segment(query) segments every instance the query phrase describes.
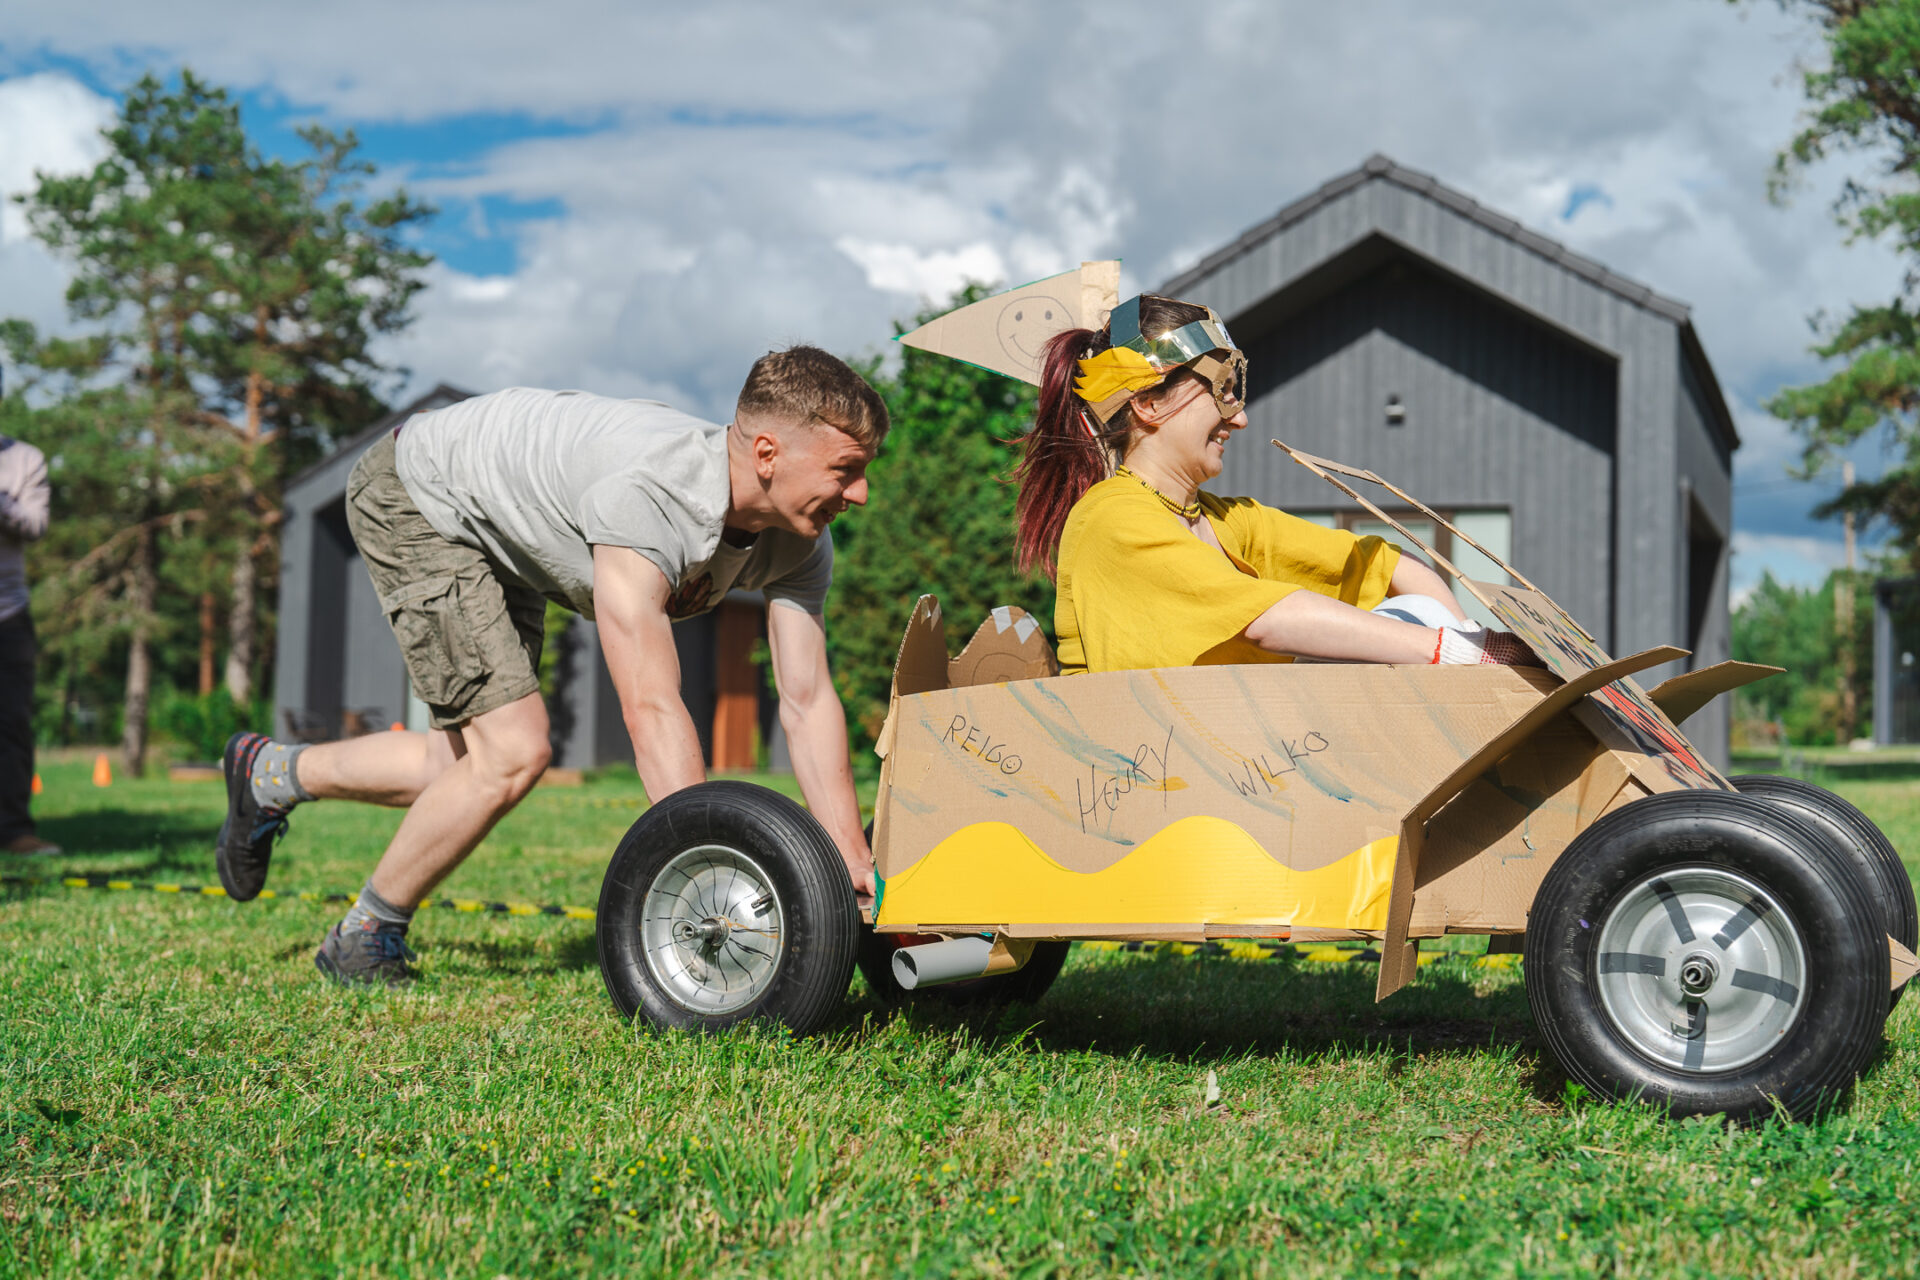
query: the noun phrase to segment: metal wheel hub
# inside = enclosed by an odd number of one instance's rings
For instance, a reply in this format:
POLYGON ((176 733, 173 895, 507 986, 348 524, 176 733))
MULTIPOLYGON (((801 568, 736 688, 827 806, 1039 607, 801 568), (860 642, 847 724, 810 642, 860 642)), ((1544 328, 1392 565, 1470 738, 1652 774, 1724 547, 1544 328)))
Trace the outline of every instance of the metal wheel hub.
POLYGON ((654 878, 642 900, 640 929, 646 968, 670 999, 693 1013, 712 1015, 732 1013, 759 998, 771 985, 784 959, 784 905, 771 877, 760 863, 741 851, 722 845, 702 845, 679 852, 654 878))
POLYGON ((1719 867, 1683 867, 1650 876, 1622 894, 1599 923, 1594 978, 1603 1011, 1613 1029, 1639 1054, 1667 1067, 1708 1075, 1732 1071, 1763 1056, 1793 1028, 1805 1004, 1807 960, 1800 928, 1775 897, 1746 877, 1719 867))

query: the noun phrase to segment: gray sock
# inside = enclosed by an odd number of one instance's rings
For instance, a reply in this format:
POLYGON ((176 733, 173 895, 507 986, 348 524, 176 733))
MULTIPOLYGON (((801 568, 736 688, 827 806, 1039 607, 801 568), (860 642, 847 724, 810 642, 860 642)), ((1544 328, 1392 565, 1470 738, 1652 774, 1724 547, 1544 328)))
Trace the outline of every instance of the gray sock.
POLYGON ((287 744, 268 742, 259 749, 253 761, 251 783, 254 800, 263 807, 285 810, 314 797, 301 786, 297 777, 297 760, 310 744, 287 744))
POLYGON ((406 933, 415 913, 415 908, 397 906, 384 899, 368 881, 363 887, 358 897, 341 923, 342 933, 360 930, 406 933))

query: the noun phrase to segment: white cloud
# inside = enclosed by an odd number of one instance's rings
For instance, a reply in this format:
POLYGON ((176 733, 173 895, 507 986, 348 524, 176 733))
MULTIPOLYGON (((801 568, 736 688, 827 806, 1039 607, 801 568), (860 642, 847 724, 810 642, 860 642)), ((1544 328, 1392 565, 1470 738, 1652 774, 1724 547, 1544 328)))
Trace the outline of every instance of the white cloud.
POLYGON ((938 251, 922 254, 905 245, 865 242, 848 235, 835 240, 835 247, 861 267, 871 288, 921 299, 944 300, 969 281, 1006 283, 1008 277, 1000 255, 990 244, 977 243, 952 251, 938 251))
POLYGON ((7 201, 0 209, 0 244, 16 243, 30 235, 24 211, 11 198, 35 189, 38 173, 61 176, 85 171, 105 155, 107 149, 99 131, 113 119, 113 105, 68 76, 56 73, 43 73, 0 80, 0 158, 0 199, 7 201))
MULTIPOLYGON (((1676 5, 1667 0, 1514 4, 1507 0, 1222 3, 1170 35, 1167 7, 1137 0, 1020 6, 876 7, 845 0, 798 6, 755 0, 671 9, 587 0, 528 6, 516 0, 352 0, 295 8, 207 0, 75 6, 63 0, 14 0, 0 9, 0 74, 11 49, 80 60, 116 84, 142 68, 180 65, 343 122, 442 121, 472 112, 574 123, 582 132, 496 146, 459 174, 392 171, 426 196, 559 202, 560 215, 475 228, 516 239, 512 276, 477 278, 438 266, 415 328, 393 348, 422 381, 561 383, 676 399, 698 413, 725 414, 746 361, 776 343, 804 338, 849 352, 884 346, 889 320, 970 275, 1032 280, 1093 256, 1124 255, 1126 287, 1152 286, 1375 150, 1384 151, 1690 305, 1748 440, 1737 461, 1741 486, 1778 482, 1796 450, 1786 430, 1756 407, 1780 382, 1814 377, 1805 315, 1890 294, 1899 268, 1884 248, 1843 246, 1824 209, 1841 167, 1814 174, 1811 189, 1784 210, 1765 201, 1766 169, 1802 109, 1790 65, 1818 46, 1812 26, 1771 6, 1676 5), (1604 192, 1562 220, 1574 191, 1604 192)), ((0 80, 0 99, 65 100, 64 124, 16 128, 0 114, 0 187, 30 139, 37 155, 84 143, 106 107, 64 75, 0 80)), ((1771 534, 1815 537, 1799 494, 1770 488, 1746 504, 1771 534)), ((46 312, 59 278, 42 256, 38 281, 0 242, 0 288, 46 312)))
POLYGON ((24 210, 13 198, 36 188, 38 172, 56 176, 85 171, 106 152, 98 131, 113 118, 113 104, 64 74, 45 73, 0 80, 0 315, 28 319, 47 331, 64 328, 65 309, 63 296, 69 274, 32 236, 24 210))

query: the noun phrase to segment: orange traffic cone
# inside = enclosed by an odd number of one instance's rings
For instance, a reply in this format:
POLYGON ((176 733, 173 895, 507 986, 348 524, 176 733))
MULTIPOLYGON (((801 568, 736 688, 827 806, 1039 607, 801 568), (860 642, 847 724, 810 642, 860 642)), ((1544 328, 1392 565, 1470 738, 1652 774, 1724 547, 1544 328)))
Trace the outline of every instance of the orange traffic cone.
POLYGON ((97 787, 109 787, 112 783, 112 773, 107 753, 98 753, 93 767, 92 782, 97 787))
POLYGON ((32 776, 31 789, 31 794, 38 795, 42 793, 43 787, 41 776, 37 772, 32 776))

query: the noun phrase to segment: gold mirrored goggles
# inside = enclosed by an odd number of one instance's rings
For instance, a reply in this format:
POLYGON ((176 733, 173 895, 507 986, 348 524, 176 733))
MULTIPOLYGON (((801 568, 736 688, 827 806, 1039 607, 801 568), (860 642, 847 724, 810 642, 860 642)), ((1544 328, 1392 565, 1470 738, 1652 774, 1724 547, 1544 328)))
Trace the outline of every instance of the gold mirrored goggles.
POLYGON ((1247 368, 1247 359, 1241 351, 1229 349, 1210 353, 1193 362, 1190 369, 1207 382, 1217 409, 1223 420, 1229 420, 1244 411, 1247 368))
POLYGON ((1189 367, 1207 383, 1222 418, 1228 420, 1245 409, 1246 357, 1235 346, 1223 323, 1209 310, 1205 318, 1153 336, 1140 332, 1140 297, 1134 297, 1114 310, 1109 319, 1110 348, 1079 363, 1081 374, 1075 387, 1103 426, 1139 391, 1158 385, 1182 367, 1189 367))

